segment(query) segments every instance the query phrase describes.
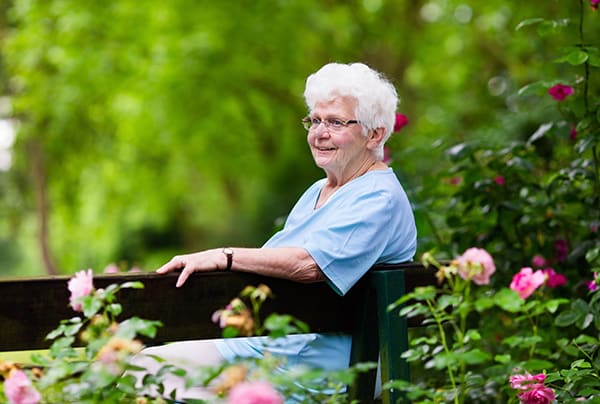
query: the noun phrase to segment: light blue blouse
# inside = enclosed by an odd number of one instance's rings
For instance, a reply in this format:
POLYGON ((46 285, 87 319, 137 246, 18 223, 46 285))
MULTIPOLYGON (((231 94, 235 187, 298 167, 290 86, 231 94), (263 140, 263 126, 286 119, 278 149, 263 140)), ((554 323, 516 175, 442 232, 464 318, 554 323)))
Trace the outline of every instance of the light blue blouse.
MULTIPOLYGON (((315 209, 320 192, 327 179, 322 179, 314 183, 300 198, 290 213, 283 228, 268 240, 263 247, 300 247, 307 250, 327 278, 328 283, 338 294, 343 295, 376 263, 398 263, 412 260, 416 249, 416 228, 411 206, 403 189, 394 172, 390 169, 371 171, 349 182, 336 191, 323 206, 315 209)), ((304 334, 291 336, 273 341, 263 337, 225 339, 217 341, 217 348, 226 359, 231 360, 237 357, 261 357, 266 350, 286 358, 288 366, 303 364, 329 370, 346 368, 349 364, 351 336, 338 334, 304 334)))

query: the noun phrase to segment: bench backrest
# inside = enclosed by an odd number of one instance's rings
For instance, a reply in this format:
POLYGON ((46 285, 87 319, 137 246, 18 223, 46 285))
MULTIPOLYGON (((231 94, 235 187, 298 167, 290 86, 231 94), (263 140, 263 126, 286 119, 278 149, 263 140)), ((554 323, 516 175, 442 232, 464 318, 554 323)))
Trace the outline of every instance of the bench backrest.
MULTIPOLYGON (((176 274, 158 275, 151 273, 136 273, 95 275, 94 284, 96 288, 127 281, 142 281, 145 289, 127 289, 120 292, 118 300, 123 306, 122 320, 134 315, 149 320, 159 320, 165 325, 160 328, 154 343, 182 340, 216 338, 221 336, 221 329, 210 321, 212 314, 216 309, 222 308, 246 286, 264 283, 272 289, 275 298, 267 300, 263 308, 265 315, 272 312, 291 315, 308 323, 312 332, 343 331, 351 334, 355 323, 357 299, 364 291, 360 284, 344 297, 337 296, 326 283, 304 284, 238 272, 209 272, 193 274, 182 288, 175 288, 176 274)), ((46 334, 56 328, 61 320, 77 315, 68 304, 69 293, 67 289, 68 276, 22 278, 0 280, 0 351, 23 350, 48 348, 49 344, 45 339, 46 334)), ((407 292, 418 285, 431 284, 433 272, 425 269, 419 264, 410 263, 376 268, 396 269, 404 271, 407 292)))

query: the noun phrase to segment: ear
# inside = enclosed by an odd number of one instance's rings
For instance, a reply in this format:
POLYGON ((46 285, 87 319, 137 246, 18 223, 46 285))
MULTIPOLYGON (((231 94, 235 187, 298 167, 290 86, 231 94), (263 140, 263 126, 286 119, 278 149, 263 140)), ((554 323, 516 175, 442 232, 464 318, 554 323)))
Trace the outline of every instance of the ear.
POLYGON ((383 141, 386 128, 382 127, 378 127, 380 128, 372 129, 370 130, 367 136, 368 136, 367 144, 367 148, 372 150, 377 148, 383 141))

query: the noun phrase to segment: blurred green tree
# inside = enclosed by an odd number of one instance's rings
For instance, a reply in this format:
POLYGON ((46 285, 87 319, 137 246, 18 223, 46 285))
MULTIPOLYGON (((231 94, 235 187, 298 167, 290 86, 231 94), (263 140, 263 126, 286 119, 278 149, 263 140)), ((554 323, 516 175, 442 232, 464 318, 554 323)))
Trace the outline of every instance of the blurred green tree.
MULTIPOLYGON (((566 14, 572 3, 553 1, 544 4, 439 0, 402 2, 393 0, 330 1, 298 0, 249 2, 176 0, 171 2, 123 0, 111 3, 11 0, 1 8, 1 89, 13 105, 6 117, 15 119, 17 131, 10 171, 0 172, 0 258, 2 275, 53 272, 71 272, 84 267, 102 268, 111 261, 151 269, 174 253, 223 244, 258 245, 271 233, 278 217, 285 215, 304 188, 321 175, 312 162, 299 121, 306 111, 301 97, 306 76, 328 61, 362 61, 385 73, 396 85, 403 100, 399 110, 409 116, 411 124, 390 141, 397 172, 410 192, 438 186, 436 173, 451 164, 440 158, 445 148, 456 141, 477 138, 493 143, 528 137, 543 110, 516 118, 507 112, 530 107, 514 96, 519 87, 538 78, 532 61, 546 60, 548 44, 535 36, 513 36, 518 21, 542 14, 548 19, 566 14)), ((425 216, 418 213, 419 227, 424 241, 433 234, 425 216)), ((554 39, 568 43, 571 38, 554 39)))

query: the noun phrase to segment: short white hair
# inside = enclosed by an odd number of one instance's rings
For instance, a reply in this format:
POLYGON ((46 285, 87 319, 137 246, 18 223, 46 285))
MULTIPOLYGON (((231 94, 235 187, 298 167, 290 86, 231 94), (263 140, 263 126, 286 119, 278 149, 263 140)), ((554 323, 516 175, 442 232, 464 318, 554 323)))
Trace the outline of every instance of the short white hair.
POLYGON ((376 159, 383 160, 383 145, 393 132, 396 111, 399 99, 395 87, 383 74, 374 70, 362 63, 341 64, 337 63, 328 63, 307 78, 304 94, 306 105, 311 113, 317 103, 330 101, 338 97, 350 97, 356 100, 356 117, 367 130, 362 131, 366 134, 368 129, 385 128, 384 138, 376 152, 376 159))

